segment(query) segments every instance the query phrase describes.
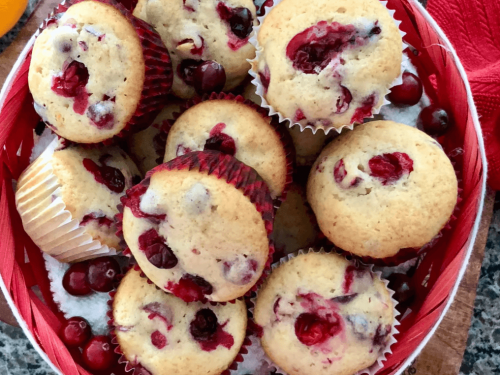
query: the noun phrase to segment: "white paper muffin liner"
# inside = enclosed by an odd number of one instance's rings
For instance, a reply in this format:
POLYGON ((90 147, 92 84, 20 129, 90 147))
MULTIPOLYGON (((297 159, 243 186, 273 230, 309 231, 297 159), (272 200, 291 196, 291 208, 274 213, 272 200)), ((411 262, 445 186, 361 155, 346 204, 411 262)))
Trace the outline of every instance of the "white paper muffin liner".
MULTIPOLYGON (((264 20, 271 10, 283 0, 274 0, 273 6, 267 7, 264 16, 258 17, 259 25, 254 27, 253 33, 249 40, 256 48, 256 56, 253 60, 248 60, 252 67, 249 71, 249 73, 253 78, 251 82, 256 86, 256 93, 261 99, 261 106, 269 110, 269 116, 278 115, 280 122, 286 121, 290 128, 298 124, 302 132, 307 128, 311 129, 314 135, 321 128, 327 135, 332 129, 340 134, 345 127, 351 131, 356 123, 345 125, 338 127, 331 126, 327 127, 321 126, 304 125, 298 122, 294 122, 291 118, 283 116, 280 112, 276 111, 273 106, 268 103, 264 96, 264 89, 258 72, 254 71, 253 67, 257 65, 262 53, 262 47, 258 44, 257 35, 264 20)), ((390 103, 385 96, 391 92, 391 88, 402 84, 402 75, 404 71, 405 61, 409 58, 403 52, 407 47, 403 40, 402 47, 402 63, 400 75, 393 81, 386 91, 382 105, 378 108, 373 108, 371 117, 366 117, 365 119, 372 119, 380 113, 381 108, 390 103)), ((387 1, 380 1, 381 4, 384 5, 398 28, 402 39, 406 34, 400 27, 401 21, 394 19, 395 10, 392 10, 387 7, 387 1)))
POLYGON ((52 168, 51 161, 53 153, 62 146, 60 139, 54 139, 41 155, 23 172, 18 180, 15 198, 17 209, 21 217, 24 229, 39 248, 59 261, 64 263, 81 261, 105 255, 116 255, 117 250, 104 245, 87 233, 85 227, 81 226, 79 220, 73 218, 71 213, 67 210, 61 194, 61 186, 52 168))
MULTIPOLYGON (((352 375, 375 375, 379 370, 383 368, 383 363, 386 359, 387 355, 392 354, 391 346, 398 341, 393 337, 400 332, 395 328, 400 324, 396 317, 400 315, 396 308, 398 303, 393 297, 395 292, 388 287, 389 281, 382 278, 382 272, 373 270, 373 265, 368 265, 361 263, 361 266, 367 269, 379 278, 385 285, 390 295, 393 306, 393 320, 391 330, 391 336, 384 350, 377 359, 375 363, 363 370, 357 372, 352 375)), ((244 360, 241 367, 246 369, 245 362, 251 361, 256 364, 261 363, 267 365, 267 368, 273 370, 282 375, 287 375, 287 373, 273 362, 267 355, 263 349, 259 338, 252 336, 252 345, 248 347, 248 353, 243 356, 244 360)), ((310 248, 306 250, 304 249, 285 256, 271 266, 272 272, 278 267, 299 255, 306 254, 313 252, 325 254, 328 253, 322 248, 318 249, 310 248)), ((249 309, 253 316, 257 298, 262 285, 258 289, 256 296, 251 299, 251 306, 249 309)), ((243 372, 233 374, 243 375, 243 372)))

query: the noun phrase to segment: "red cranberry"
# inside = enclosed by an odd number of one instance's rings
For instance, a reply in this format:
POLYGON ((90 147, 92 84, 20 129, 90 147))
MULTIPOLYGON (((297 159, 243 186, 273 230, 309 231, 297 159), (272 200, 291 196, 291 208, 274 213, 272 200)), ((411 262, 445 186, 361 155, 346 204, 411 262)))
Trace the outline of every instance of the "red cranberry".
POLYGON ((125 178, 123 174, 119 169, 104 165, 99 167, 92 159, 86 158, 82 160, 84 167, 91 173, 94 175, 94 179, 99 183, 104 184, 107 188, 116 193, 122 193, 125 187, 125 178))
POLYGON ((395 152, 393 153, 388 153, 372 157, 369 161, 370 175, 380 180, 384 186, 385 185, 393 183, 400 179, 404 174, 408 174, 413 171, 413 160, 405 153, 395 152))
POLYGON ((321 343, 325 341, 339 330, 339 324, 331 324, 327 321, 312 313, 303 313, 298 316, 295 322, 295 333, 300 342, 308 346, 309 346, 321 343))
POLYGON ((63 323, 59 335, 64 344, 70 347, 78 347, 84 345, 90 338, 92 333, 91 328, 89 324, 84 318, 80 317, 72 317, 63 323))
POLYGON ((132 12, 135 8, 138 2, 138 0, 118 0, 118 2, 122 4, 125 8, 132 12))
POLYGON ((129 189, 128 196, 128 200, 126 197, 123 201, 123 204, 128 207, 129 207, 135 217, 140 218, 145 218, 154 223, 159 223, 166 219, 166 214, 150 214, 143 212, 140 208, 141 197, 145 194, 148 188, 149 184, 149 180, 147 179, 140 184, 134 187, 131 191, 129 189))
POLYGON ((188 274, 184 274, 177 284, 170 282, 167 285, 167 289, 171 291, 174 295, 180 298, 186 302, 191 302, 203 300, 205 295, 209 295, 213 293, 213 288, 211 284, 201 277, 199 276, 188 274))
POLYGON ((159 235, 155 228, 153 228, 140 235, 138 240, 140 249, 144 252, 147 258, 155 267, 163 269, 170 269, 176 266, 179 261, 169 246, 165 243, 165 239, 159 235))
POLYGON ((259 72, 259 76, 265 92, 267 93, 270 83, 270 71, 268 66, 266 66, 264 72, 259 72))
POLYGON ((66 272, 63 278, 62 283, 65 290, 70 294, 74 296, 82 296, 90 294, 92 291, 89 285, 88 285, 86 276, 88 268, 88 262, 80 262, 72 265, 66 272))
POLYGON ((151 341, 152 345, 153 345, 160 350, 164 348, 168 343, 166 336, 161 333, 160 331, 156 330, 151 335, 151 341))
MULTIPOLYGON (((345 165, 342 158, 335 164, 334 169, 334 179, 336 183, 341 184, 346 176, 347 176, 347 172, 345 169, 345 165)), ((362 180, 363 179, 359 177, 355 177, 351 182, 349 186, 350 187, 356 187, 362 180)), ((343 188, 345 187, 341 185, 342 189, 343 188)))
POLYGON ((93 221, 97 221, 99 227, 100 226, 105 226, 109 228, 110 226, 114 224, 114 221, 105 216, 96 216, 99 215, 95 213, 91 213, 86 215, 81 219, 80 225, 84 226, 88 224, 89 222, 93 221))
POLYGON ((447 130, 450 124, 450 119, 447 112, 443 109, 434 105, 432 105, 427 107, 422 110, 419 116, 419 122, 424 132, 432 136, 440 136, 444 134, 447 130))
POLYGON ((193 86, 195 80, 194 75, 196 68, 204 61, 200 60, 186 59, 182 60, 180 64, 178 65, 177 72, 181 79, 188 85, 193 86))
POLYGON ((418 103, 422 97, 423 91, 423 87, 421 82, 419 78, 415 75, 409 72, 404 72, 402 76, 402 84, 391 88, 391 92, 388 94, 388 98, 393 104, 401 106, 412 106, 418 103))
POLYGON ((352 46, 365 44, 363 38, 356 38, 357 30, 353 25, 342 25, 336 22, 330 24, 326 21, 320 21, 315 25, 310 27, 293 37, 287 46, 286 53, 287 57, 292 61, 294 68, 308 74, 319 74, 330 62, 334 58, 345 49, 352 46))
POLYGON ((205 308, 200 310, 196 313, 195 317, 190 323, 190 332, 194 339, 198 341, 203 340, 208 340, 214 336, 217 331, 218 324, 218 320, 216 315, 210 308, 205 308))
POLYGON ((221 133, 208 138, 204 146, 204 150, 216 150, 229 155, 234 156, 236 149, 235 143, 233 138, 226 134, 221 133))
POLYGON ((62 76, 54 76, 51 89, 59 95, 66 97, 74 97, 78 96, 88 83, 89 75, 87 68, 83 63, 77 61, 73 61, 63 68, 62 76))
POLYGON ((198 47, 195 45, 194 44, 194 40, 190 38, 184 39, 179 42, 178 45, 180 45, 188 43, 192 43, 194 45, 193 46, 190 51, 192 55, 197 55, 201 56, 203 53, 205 45, 204 44, 204 38, 200 36, 199 37, 202 43, 200 47, 198 47))
POLYGON ((88 284, 92 290, 99 292, 109 292, 114 288, 114 284, 116 280, 116 276, 120 273, 120 267, 118 263, 114 258, 105 256, 106 257, 101 257, 91 260, 89 263, 87 274, 87 278, 88 284))
POLYGON ((222 91, 225 85, 226 81, 226 76, 225 71, 223 66, 218 63, 214 61, 204 61, 196 67, 193 73, 193 85, 198 94, 209 93, 214 92, 218 92, 222 91))
POLYGON ((253 22, 252 15, 249 9, 243 7, 231 8, 225 4, 220 1, 217 6, 217 11, 221 19, 227 22, 230 26, 231 30, 238 38, 243 39, 249 36, 252 31, 253 27, 253 22))
POLYGON ((351 119, 351 123, 358 122, 358 123, 362 123, 365 118, 371 116, 373 108, 378 101, 377 96, 375 93, 370 95, 363 99, 361 104, 360 106, 356 108, 355 112, 351 119))
POLYGON ((415 292, 412 286, 411 278, 404 274, 400 273, 392 273, 388 278, 389 282, 388 287, 395 292, 394 297, 398 302, 402 304, 407 302, 411 302, 411 301, 415 295, 415 292))
POLYGON ((116 356, 113 350, 111 339, 107 336, 102 335, 93 337, 86 345, 83 350, 82 355, 83 360, 85 364, 89 369, 94 370, 105 370, 109 368, 116 363, 116 356))

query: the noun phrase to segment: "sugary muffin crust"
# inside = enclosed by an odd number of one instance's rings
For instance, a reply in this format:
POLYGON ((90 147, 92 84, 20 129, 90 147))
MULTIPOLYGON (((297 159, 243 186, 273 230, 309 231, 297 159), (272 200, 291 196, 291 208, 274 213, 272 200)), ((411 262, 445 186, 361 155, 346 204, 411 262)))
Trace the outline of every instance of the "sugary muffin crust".
POLYGON ((457 178, 451 162, 435 140, 419 130, 409 126, 388 121, 375 121, 361 125, 332 141, 322 152, 313 167, 308 179, 307 196, 324 234, 337 246, 356 255, 377 258, 384 258, 396 255, 400 249, 413 248, 419 249, 433 239, 447 223, 456 205, 457 199, 457 178))
POLYGON ((188 152, 212 149, 231 155, 242 162, 255 169, 268 185, 274 199, 283 193, 287 180, 287 155, 279 135, 274 127, 270 123, 271 119, 262 115, 250 106, 243 103, 231 100, 208 100, 192 106, 177 119, 168 134, 164 161, 169 161, 188 152))
POLYGON ((312 367, 315 374, 326 375, 351 375, 372 365, 386 348, 391 336, 393 320, 393 305, 388 291, 383 282, 375 275, 366 269, 356 267, 338 254, 311 253, 299 255, 276 268, 258 293, 254 314, 256 323, 262 327, 261 343, 267 355, 288 374, 293 375, 311 374, 312 367))
POLYGON ((157 289, 153 284, 149 284, 146 279, 140 276, 140 272, 132 269, 126 275, 121 282, 113 301, 114 334, 126 359, 137 369, 144 369, 153 375, 166 375, 170 374, 195 375, 200 374, 219 375, 232 364, 244 341, 247 322, 245 302, 241 301, 220 305, 203 304, 198 302, 187 303, 172 295, 157 289))
POLYGON ((47 27, 38 37, 34 45, 28 81, 34 100, 35 109, 45 122, 60 136, 78 143, 97 143, 110 138, 121 132, 134 113, 140 100, 145 74, 145 65, 141 45, 134 27, 119 11, 110 5, 94 1, 83 1, 72 6, 57 20, 50 21, 47 27))
POLYGON ((199 300, 205 298, 212 301, 229 301, 243 295, 257 282, 265 267, 269 252, 269 245, 264 220, 252 202, 238 189, 224 180, 197 170, 166 170, 159 166, 151 175, 149 186, 141 186, 128 193, 128 198, 124 202, 123 225, 123 234, 126 242, 138 263, 146 275, 159 287, 180 297, 187 301, 199 300))
POLYGON ((140 0, 134 11, 134 15, 148 22, 157 30, 168 49, 171 57, 174 71, 173 93, 177 96, 188 99, 195 95, 194 82, 205 74, 194 72, 197 66, 204 61, 215 61, 224 67, 225 75, 225 81, 224 90, 230 90, 240 84, 246 76, 250 66, 245 60, 255 57, 255 49, 252 44, 248 42, 253 27, 256 23, 256 10, 252 0, 232 0, 228 1, 212 0, 207 1, 189 0, 158 0, 154 1, 140 0))
POLYGON ((377 0, 340 0, 333 2, 329 0, 306 2, 299 0, 284 0, 275 6, 265 18, 257 36, 258 43, 262 50, 252 68, 258 75, 264 89, 264 97, 273 108, 284 116, 303 125, 326 129, 337 128, 356 122, 362 122, 365 117, 370 117, 373 109, 381 106, 389 87, 400 74, 402 55, 402 39, 397 26, 385 7, 377 0))

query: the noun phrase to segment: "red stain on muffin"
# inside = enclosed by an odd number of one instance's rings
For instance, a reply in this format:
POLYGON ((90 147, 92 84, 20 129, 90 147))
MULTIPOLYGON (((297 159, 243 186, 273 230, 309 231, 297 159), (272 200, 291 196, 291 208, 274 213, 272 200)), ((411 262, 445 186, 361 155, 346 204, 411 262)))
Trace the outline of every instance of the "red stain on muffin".
MULTIPOLYGON (((342 158, 335 164, 334 169, 334 178, 335 182, 341 186, 343 188, 347 188, 342 185, 342 183, 347 175, 347 172, 342 158)), ((362 180, 363 179, 359 177, 355 177, 350 183, 348 187, 348 188, 352 187, 356 187, 362 180)))
POLYGON ((188 43, 192 43, 194 45, 193 46, 190 51, 192 53, 190 54, 201 56, 203 53, 205 47, 204 38, 201 36, 198 37, 201 39, 201 45, 198 47, 195 45, 194 40, 190 38, 181 40, 177 45, 179 46, 180 45, 188 43))
POLYGON ((413 170, 413 160, 405 153, 395 152, 393 153, 386 153, 372 157, 369 161, 370 175, 380 180, 384 186, 386 185, 394 183, 400 179, 403 175, 410 174, 413 170))
POLYGON ((213 288, 211 284, 200 276, 188 274, 184 274, 178 283, 168 282, 165 288, 171 292, 176 296, 180 298, 186 302, 191 302, 204 300, 206 295, 209 295, 213 293, 213 288))
POLYGON ((296 122, 298 122, 302 120, 306 119, 306 117, 303 112, 300 108, 298 108, 295 113, 293 121, 296 122))
POLYGON ((336 114, 341 114, 345 112, 349 109, 350 104, 352 100, 352 95, 350 91, 346 86, 340 85, 341 91, 341 93, 336 103, 336 114))
POLYGON ((270 83, 270 71, 268 66, 266 64, 266 66, 263 72, 260 72, 258 73, 262 84, 264 88, 265 93, 267 93, 270 83))
POLYGON ((380 323, 377 327, 373 340, 373 345, 376 346, 380 346, 382 350, 382 348, 384 348, 387 342, 387 338, 390 334, 392 329, 392 325, 388 325, 382 326, 380 323))
POLYGON ((87 68, 83 63, 77 61, 73 61, 68 64, 66 61, 63 65, 62 71, 59 75, 53 76, 51 88, 55 93, 64 97, 74 98, 73 109, 77 114, 83 115, 88 106, 88 99, 89 95, 87 92, 86 88, 89 78, 89 74, 87 68))
POLYGON ((93 221, 97 221, 98 226, 105 226, 109 228, 110 227, 114 224, 114 221, 105 216, 99 216, 99 214, 95 213, 91 213, 86 215, 81 219, 80 225, 84 226, 88 224, 89 222, 93 221))
POLYGON ((227 261, 223 262, 223 272, 224 278, 234 284, 240 285, 244 285, 249 283, 255 276, 257 272, 258 266, 258 262, 253 259, 241 259, 239 258, 235 260, 227 261))

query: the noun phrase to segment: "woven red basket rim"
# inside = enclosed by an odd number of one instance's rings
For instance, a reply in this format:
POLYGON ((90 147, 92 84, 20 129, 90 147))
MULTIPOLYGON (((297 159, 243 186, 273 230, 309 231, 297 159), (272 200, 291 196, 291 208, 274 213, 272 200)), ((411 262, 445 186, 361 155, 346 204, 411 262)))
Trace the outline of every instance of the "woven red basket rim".
MULTIPOLYGON (((24 251, 37 260, 43 259, 37 247, 28 239, 17 240, 20 233, 24 234, 14 206, 12 189, 6 181, 15 180, 26 165, 34 141, 22 137, 23 131, 13 132, 16 124, 27 116, 20 109, 30 97, 27 85, 18 84, 27 80, 27 64, 37 32, 32 37, 20 55, 9 75, 0 93, 0 158, 2 162, 0 188, 0 227, 6 236, 0 244, 0 275, 0 286, 13 313, 26 335, 37 351, 57 374, 89 374, 85 370, 75 364, 66 348, 62 346, 56 335, 62 316, 51 300, 51 295, 44 294, 46 305, 30 288, 38 284, 43 296, 46 278, 40 270, 32 275, 28 273, 34 269, 24 259, 24 251), (20 156, 15 156, 22 142, 20 156)), ((464 198, 467 223, 470 232, 466 233, 462 247, 452 258, 434 285, 441 293, 424 302, 420 308, 426 312, 414 311, 414 324, 408 328, 405 348, 393 348, 394 353, 399 350, 397 360, 389 356, 379 374, 400 374, 417 356, 433 334, 452 303, 470 257, 480 222, 486 188, 486 159, 481 129, 466 74, 451 44, 442 31, 425 9, 415 0, 389 0, 388 8, 396 10, 396 17, 409 27, 426 34, 420 36, 432 41, 425 47, 434 58, 453 64, 461 83, 453 87, 463 91, 467 97, 467 109, 464 132, 465 148, 472 148, 470 159, 464 162, 464 180, 473 186, 464 198)), ((405 40, 413 38, 407 33, 405 40)))

